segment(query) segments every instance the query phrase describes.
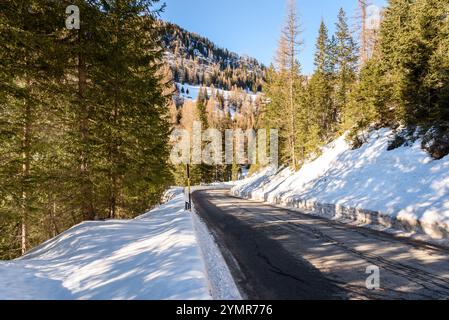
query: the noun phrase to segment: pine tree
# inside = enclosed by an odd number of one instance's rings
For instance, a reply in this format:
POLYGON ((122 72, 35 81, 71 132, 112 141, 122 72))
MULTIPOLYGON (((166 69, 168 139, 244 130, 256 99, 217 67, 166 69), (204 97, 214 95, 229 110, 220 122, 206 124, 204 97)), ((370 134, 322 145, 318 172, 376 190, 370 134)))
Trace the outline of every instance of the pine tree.
POLYGON ((335 48, 335 66, 336 70, 335 93, 335 104, 333 112, 333 122, 341 122, 341 113, 347 106, 352 85, 353 85, 356 79, 357 65, 357 48, 349 29, 345 13, 343 9, 340 9, 336 25, 335 48))
POLYGON ((447 61, 446 55, 441 50, 446 46, 447 24, 447 2, 438 0, 392 0, 385 13, 385 17, 382 25, 379 44, 382 55, 381 63, 385 72, 382 77, 388 81, 384 84, 388 95, 385 105, 386 109, 394 110, 396 122, 408 125, 421 125, 425 126, 430 123, 430 119, 436 120, 445 118, 444 113, 447 97, 447 90, 444 84, 448 81, 447 74, 442 67, 447 61))
POLYGON ((9 1, 0 3, 0 88, 0 223, 0 258, 13 258, 35 245, 86 219, 114 217, 132 217, 145 211, 158 202, 163 191, 172 182, 167 162, 169 126, 163 76, 161 70, 160 31, 157 27, 153 9, 154 1, 110 1, 106 2, 27 0, 21 2, 9 1), (80 30, 66 30, 64 24, 66 7, 73 2, 79 6, 83 15, 80 30))
MULTIPOLYGON (((351 93, 348 105, 344 113, 343 118, 342 129, 351 131, 351 137, 356 138, 358 133, 373 124, 387 125, 392 124, 391 114, 387 112, 384 106, 386 95, 382 74, 382 67, 379 60, 379 57, 376 53, 371 59, 367 60, 361 70, 358 83, 354 85, 354 89, 351 93)), ((356 141, 360 143, 365 141, 356 141)))
MULTIPOLYGON (((203 132, 209 128, 207 109, 207 88, 200 88, 200 89, 196 104, 197 117, 201 123, 202 128, 203 132)), ((203 163, 193 167, 193 170, 198 172, 200 179, 200 183, 209 183, 214 181, 215 174, 214 173, 214 167, 207 164, 203 163)), ((204 146, 203 144, 202 150, 204 150, 204 146)))
POLYGON ((156 26, 154 11, 150 11, 151 1, 140 2, 120 0, 111 2, 106 11, 106 19, 105 24, 107 32, 101 45, 104 51, 109 53, 109 58, 105 60, 101 70, 94 80, 103 95, 103 103, 99 108, 99 116, 102 124, 98 133, 101 150, 106 161, 102 166, 108 171, 107 180, 109 181, 106 193, 108 201, 107 216, 112 218, 133 216, 149 208, 152 202, 156 201, 170 181, 167 160, 168 156, 167 141, 169 133, 169 125, 167 121, 167 100, 163 93, 162 76, 159 71, 162 52, 154 48, 159 48, 158 37, 159 30, 156 26))
POLYGON ((47 190, 44 187, 49 169, 42 165, 51 153, 51 135, 54 131, 53 123, 57 114, 58 86, 55 81, 61 74, 61 53, 56 43, 55 29, 58 28, 59 15, 58 4, 41 0, 5 1, 0 4, 0 39, 2 46, 0 53, 0 116, 0 154, 0 227, 2 231, 0 235, 0 257, 14 257, 25 252, 32 246, 42 240, 43 236, 39 232, 38 223, 43 217, 40 213, 43 208, 47 190))
POLYGON ((280 149, 283 163, 289 164, 293 169, 297 169, 299 163, 305 156, 303 138, 306 134, 305 131, 297 128, 298 124, 302 124, 307 121, 305 110, 300 107, 304 97, 303 92, 302 79, 300 73, 300 65, 297 59, 300 44, 299 37, 300 31, 295 2, 290 0, 287 13, 286 23, 281 35, 277 56, 277 70, 273 67, 268 71, 267 80, 266 93, 270 100, 267 110, 267 123, 271 128, 280 128, 280 149))
MULTIPOLYGON (((446 12, 443 19, 436 20, 441 23, 438 32, 438 42, 435 47, 435 50, 430 60, 431 69, 430 70, 431 77, 429 77, 431 84, 437 91, 436 105, 431 114, 430 120, 440 124, 444 128, 449 131, 449 68, 449 18, 446 12)), ((445 3, 443 0, 438 3, 445 3)))
POLYGON ((332 99, 334 71, 332 59, 332 49, 330 41, 328 37, 328 31, 323 21, 322 21, 320 26, 318 39, 317 39, 315 59, 315 71, 310 80, 307 87, 308 97, 308 107, 313 111, 312 119, 314 123, 319 129, 320 140, 325 141, 332 136, 335 128, 335 124, 332 117, 333 108, 333 99, 332 99))
POLYGON ((382 63, 385 73, 382 75, 385 80, 387 95, 385 104, 385 108, 393 111, 396 123, 408 118, 408 102, 403 99, 403 90, 407 87, 405 78, 404 67, 408 58, 411 39, 407 35, 410 29, 411 7, 412 0, 391 0, 388 7, 385 11, 380 33, 379 47, 382 57, 382 63))
POLYGON ((432 121, 436 123, 441 123, 449 120, 447 117, 447 90, 444 86, 449 80, 447 70, 443 68, 447 61, 447 51, 444 55, 440 49, 447 47, 448 2, 441 0, 418 0, 413 4, 412 13, 413 18, 411 22, 414 30, 413 34, 417 40, 415 50, 420 55, 413 55, 417 59, 415 67, 413 65, 412 73, 420 75, 418 79, 419 87, 418 93, 420 98, 417 102, 416 111, 416 116, 417 124, 424 125, 432 121))

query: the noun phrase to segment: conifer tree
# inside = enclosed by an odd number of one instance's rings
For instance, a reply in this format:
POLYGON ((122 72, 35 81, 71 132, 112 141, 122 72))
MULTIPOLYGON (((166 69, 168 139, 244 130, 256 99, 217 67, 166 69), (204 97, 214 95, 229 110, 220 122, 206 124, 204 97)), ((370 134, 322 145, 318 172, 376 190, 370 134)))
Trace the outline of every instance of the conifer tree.
POLYGON ((411 22, 413 31, 412 34, 416 39, 413 54, 416 64, 412 66, 410 72, 417 75, 418 91, 415 87, 415 92, 418 96, 415 102, 415 111, 416 123, 419 125, 424 125, 434 120, 436 124, 449 120, 447 117, 447 107, 449 100, 447 100, 447 84, 449 79, 447 71, 444 67, 447 62, 447 52, 443 55, 441 49, 446 47, 447 43, 448 5, 447 1, 437 0, 418 0, 414 2, 412 9, 412 18, 411 22))
POLYGON ((315 59, 314 63, 316 69, 309 82, 307 87, 308 97, 308 104, 312 111, 314 124, 318 127, 320 131, 319 133, 321 140, 326 141, 332 134, 335 128, 335 124, 332 117, 333 107, 333 99, 332 99, 334 71, 333 69, 332 52, 331 44, 328 35, 328 31, 323 21, 322 21, 320 26, 318 39, 317 39, 315 59))
MULTIPOLYGON (((207 101, 208 97, 206 88, 200 88, 200 89, 196 104, 197 117, 201 123, 203 134, 205 130, 209 128, 208 116, 207 111, 207 101)), ((214 167, 208 164, 203 163, 198 165, 193 168, 193 172, 198 172, 199 176, 200 183, 209 183, 214 181, 214 167)), ((201 149, 204 150, 204 143, 201 149)))
POLYGON ((167 121, 167 100, 163 93, 162 76, 159 71, 162 53, 158 43, 158 29, 151 9, 152 1, 117 0, 110 2, 106 10, 106 31, 102 47, 109 55, 102 66, 102 70, 96 74, 94 80, 103 95, 103 103, 99 108, 99 116, 102 124, 99 131, 100 150, 103 152, 105 160, 104 167, 108 172, 107 205, 107 216, 112 218, 133 216, 149 208, 151 202, 155 200, 169 183, 169 172, 167 164, 168 153, 167 144, 169 133, 169 125, 167 121))
POLYGON ((333 122, 341 122, 341 113, 347 106, 352 85, 353 85, 356 79, 357 65, 357 48, 349 29, 347 21, 346 15, 343 9, 340 9, 336 25, 335 46, 334 50, 335 58, 336 77, 335 82, 335 104, 333 112, 333 122))
POLYGON ((267 110, 267 123, 271 128, 280 128, 280 147, 282 162, 290 165, 293 169, 297 169, 300 161, 304 159, 305 154, 304 149, 304 138, 307 133, 303 128, 298 129, 298 125, 302 126, 307 121, 307 111, 300 107, 305 105, 302 100, 304 96, 300 66, 297 57, 301 43, 299 36, 300 31, 295 2, 290 0, 287 13, 286 23, 281 35, 277 56, 277 70, 273 67, 268 71, 267 80, 266 93, 270 100, 267 110))
POLYGON ((43 217, 42 212, 47 191, 44 187, 49 170, 44 164, 51 152, 51 134, 55 133, 52 125, 57 114, 58 86, 55 81, 61 74, 61 53, 56 45, 55 29, 59 27, 57 23, 60 17, 57 3, 40 0, 27 0, 21 2, 7 1, 0 3, 0 39, 1 43, 0 56, 0 131, 1 135, 0 144, 0 216, 0 256, 13 257, 26 252, 30 247, 44 238, 37 227, 39 222, 43 217))
POLYGON ((404 70, 404 59, 408 59, 406 51, 410 49, 411 39, 406 35, 409 34, 411 13, 412 0, 391 0, 385 11, 380 33, 379 47, 382 57, 382 63, 385 73, 381 75, 385 80, 387 95, 384 108, 392 110, 396 123, 407 117, 409 107, 407 101, 403 99, 403 90, 407 87, 404 70))
POLYGON ((16 257, 35 245, 86 219, 132 217, 145 211, 158 202, 163 190, 172 182, 167 162, 169 126, 167 116, 167 104, 160 65, 161 58, 160 31, 154 17, 155 1, 136 1, 126 0, 105 2, 27 0, 23 1, 5 1, 0 4, 0 178, 0 259, 16 257), (70 4, 78 5, 82 13, 81 30, 67 30, 64 24, 66 7, 70 4))

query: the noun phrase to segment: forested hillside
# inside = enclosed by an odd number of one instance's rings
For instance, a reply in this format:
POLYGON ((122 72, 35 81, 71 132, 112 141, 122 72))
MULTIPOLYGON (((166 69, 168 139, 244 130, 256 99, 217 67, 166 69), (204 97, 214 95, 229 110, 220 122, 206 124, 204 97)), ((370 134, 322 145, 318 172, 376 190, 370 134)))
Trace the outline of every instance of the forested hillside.
MULTIPOLYGON (((234 89, 231 91, 224 91, 217 89, 212 86, 212 88, 200 87, 198 95, 195 100, 189 99, 180 99, 176 96, 169 109, 172 128, 186 130, 192 135, 194 122, 200 122, 202 131, 210 128, 217 129, 224 134, 225 130, 249 130, 254 129, 261 125, 262 116, 262 106, 265 100, 264 96, 260 94, 257 95, 251 94, 241 89, 234 89)), ((191 165, 190 177, 192 185, 198 185, 202 183, 209 183, 217 181, 226 181, 237 180, 245 163, 237 163, 234 156, 234 164, 210 165, 206 163, 191 165)), ((187 186, 187 181, 185 165, 175 165, 173 171, 175 180, 178 185, 187 186)), ((202 148, 206 147, 207 142, 203 142, 202 148)), ((183 85, 181 90, 185 90, 183 85)))
POLYGON ((265 75, 266 68, 255 59, 245 56, 240 56, 228 50, 219 47, 206 38, 196 34, 189 32, 174 24, 160 21, 161 26, 164 30, 164 34, 162 39, 165 50, 165 62, 169 65, 175 82, 209 87, 213 85, 214 87, 230 91, 233 87, 257 92, 261 91, 265 75))
POLYGON ((142 213, 159 202, 162 193, 171 182, 171 175, 168 165, 169 122, 166 117, 169 98, 164 93, 166 86, 161 71, 162 53, 160 39, 162 33, 154 16, 159 9, 156 1, 91 1, 8 0, 0 2, 0 259, 17 257, 32 247, 82 221, 109 218, 130 218, 142 213), (80 30, 65 28, 66 8, 72 4, 77 5, 82 13, 80 30))
MULTIPOLYGON (((206 38, 187 31, 174 24, 164 22, 160 22, 164 31, 163 42, 165 51, 164 61, 168 67, 167 74, 171 75, 175 83, 173 87, 174 96, 173 101, 169 109, 172 128, 183 129, 192 132, 194 121, 201 122, 202 129, 214 128, 223 131, 230 129, 254 129, 259 123, 261 107, 264 101, 262 92, 267 69, 255 59, 248 57, 242 57, 225 49, 219 47, 206 38)), ((209 183, 215 181, 223 181, 236 180, 242 169, 240 164, 235 163, 231 165, 221 165, 213 166, 205 164, 191 166, 191 184, 209 183)), ((187 185, 185 165, 174 166, 174 177, 177 185, 187 185)))

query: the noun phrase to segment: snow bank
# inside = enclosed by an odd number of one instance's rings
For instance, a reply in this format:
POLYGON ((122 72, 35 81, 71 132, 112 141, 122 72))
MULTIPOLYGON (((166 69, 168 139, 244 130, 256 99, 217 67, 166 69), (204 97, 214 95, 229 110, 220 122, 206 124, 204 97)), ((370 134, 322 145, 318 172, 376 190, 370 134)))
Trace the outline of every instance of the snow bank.
POLYGON ((204 259, 207 273, 207 277, 209 280, 209 285, 213 298, 219 300, 242 300, 242 297, 233 279, 230 271, 212 235, 209 231, 206 225, 195 212, 193 216, 196 234, 197 234, 204 259))
POLYGON ((353 214, 362 213, 366 216, 375 214, 391 217, 394 221, 405 222, 410 226, 418 227, 433 237, 440 238, 448 236, 449 224, 449 157, 434 161, 421 147, 421 141, 417 140, 413 145, 401 147, 387 152, 388 143, 394 134, 390 129, 382 129, 371 133, 367 142, 360 149, 352 150, 346 141, 345 137, 341 137, 323 149, 322 156, 306 164, 296 173, 287 168, 278 172, 268 169, 248 179, 238 182, 233 189, 234 194, 258 200, 281 204, 296 204, 301 203, 306 207, 316 207, 316 204, 339 211, 344 209, 353 214))
POLYGON ((169 202, 150 212, 133 220, 124 221, 86 222, 74 227, 55 238, 48 241, 21 258, 10 262, 0 262, 0 299, 212 299, 210 288, 202 252, 195 233, 192 215, 184 210, 184 199, 182 189, 173 189, 167 195, 169 202))

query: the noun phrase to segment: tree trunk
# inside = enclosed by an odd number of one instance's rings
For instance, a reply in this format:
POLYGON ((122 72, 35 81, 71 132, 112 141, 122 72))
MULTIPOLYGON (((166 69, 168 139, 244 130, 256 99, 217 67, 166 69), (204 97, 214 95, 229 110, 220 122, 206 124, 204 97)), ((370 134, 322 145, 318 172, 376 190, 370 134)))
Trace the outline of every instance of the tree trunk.
POLYGON ((89 168, 88 135, 88 129, 89 109, 85 100, 85 95, 87 87, 87 68, 84 53, 82 52, 83 42, 82 30, 80 28, 79 33, 79 48, 80 50, 78 56, 78 92, 80 108, 80 129, 81 143, 80 164, 81 186, 81 191, 80 189, 82 215, 84 220, 95 220, 96 216, 93 204, 93 193, 90 178, 89 168))
POLYGON ((31 121, 31 108, 28 102, 26 102, 24 113, 23 137, 22 146, 22 177, 23 181, 22 184, 21 225, 21 251, 22 255, 25 254, 28 248, 28 214, 30 207, 29 205, 28 182, 30 170, 30 154, 31 156, 30 147, 31 121))
POLYGON ((55 198, 53 195, 50 206, 50 211, 51 229, 52 237, 54 237, 58 235, 59 233, 59 229, 57 225, 56 216, 56 209, 57 205, 55 199, 55 198))
POLYGON ((111 180, 111 184, 110 203, 110 207, 109 218, 112 219, 116 218, 116 201, 117 203, 116 196, 116 176, 114 175, 112 175, 111 180))
POLYGON ((291 144, 291 156, 292 166, 295 171, 296 171, 296 145, 295 132, 296 134, 295 125, 295 114, 294 101, 293 74, 291 74, 290 85, 290 116, 291 144))

